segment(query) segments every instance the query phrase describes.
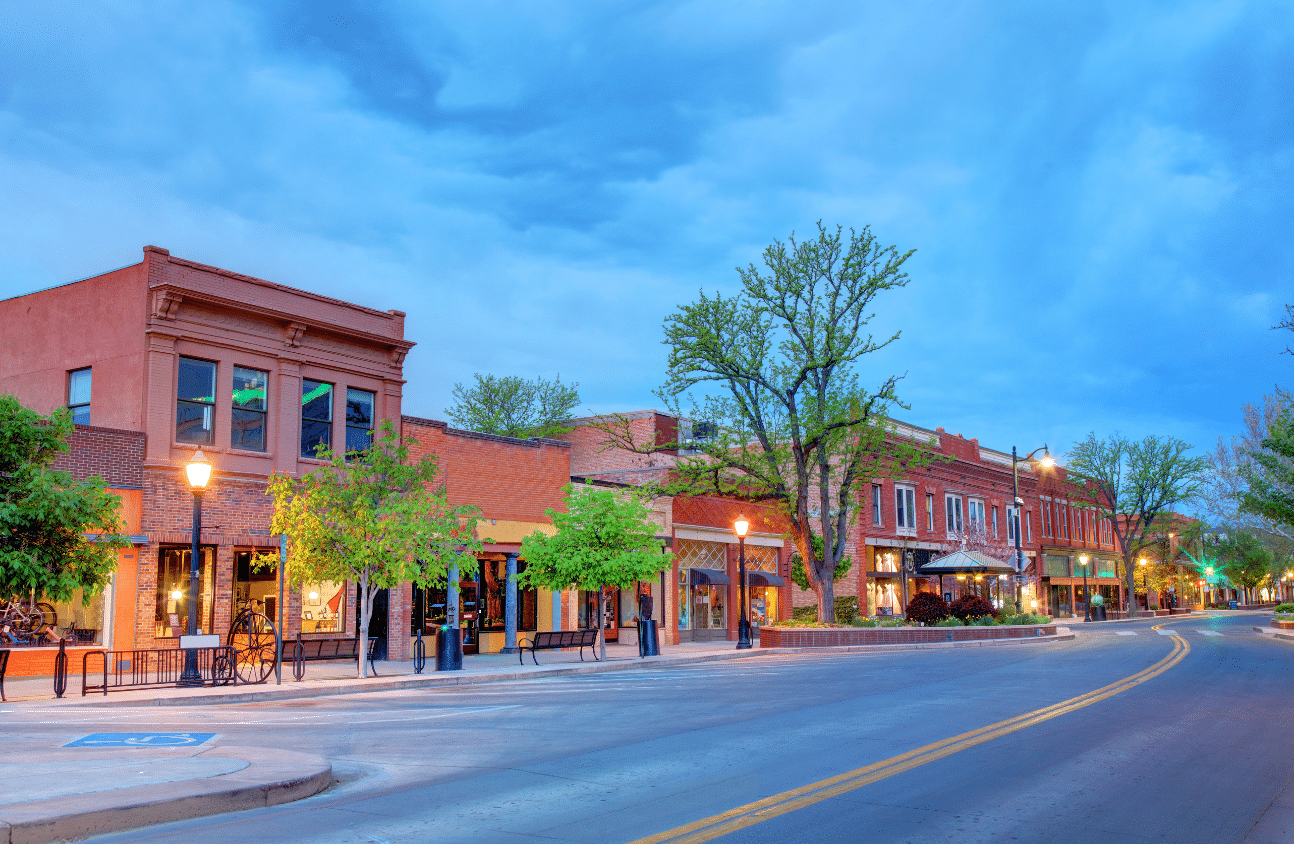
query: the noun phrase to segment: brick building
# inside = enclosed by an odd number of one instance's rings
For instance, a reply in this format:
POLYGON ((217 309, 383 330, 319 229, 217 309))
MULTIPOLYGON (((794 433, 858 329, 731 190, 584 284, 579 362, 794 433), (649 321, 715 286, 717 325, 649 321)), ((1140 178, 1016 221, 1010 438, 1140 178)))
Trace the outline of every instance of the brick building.
MULTIPOLYGON (((744 544, 749 586, 746 611, 756 633, 762 622, 789 618, 791 611, 789 565, 791 549, 778 515, 769 507, 708 496, 660 497, 652 503, 658 515, 662 542, 674 552, 674 565, 651 589, 664 643, 736 639, 739 618, 739 544, 733 525, 740 514, 752 524, 744 544)), ((679 456, 674 449, 643 454, 608 446, 606 433, 594 426, 600 418, 581 418, 570 422, 576 427, 564 437, 571 443, 571 478, 592 483, 636 486, 667 479, 679 456)), ((684 428, 684 442, 691 423, 650 409, 621 415, 636 444, 664 445, 678 441, 680 423, 684 428)), ((609 600, 604 613, 618 618, 618 631, 629 634, 628 625, 636 611, 632 591, 623 591, 609 600)))
MULTIPOLYGON (((271 509, 265 486, 272 471, 296 475, 321 464, 314 456, 317 444, 342 447, 366 444, 381 420, 401 421, 402 361, 413 344, 403 338, 403 312, 378 311, 171 256, 167 250, 149 246, 141 263, 70 284, 0 302, 0 391, 43 414, 67 405, 79 425, 67 463, 78 474, 97 467, 124 496, 127 512, 138 511, 137 546, 122 559, 102 613, 117 623, 103 626, 99 643, 117 650, 174 646, 186 626, 192 495, 181 470, 199 446, 215 467, 204 498, 198 629, 222 634, 242 601, 273 611, 275 573, 254 573, 249 563, 254 553, 278 549, 269 532, 271 509)), ((285 634, 346 631, 353 624, 354 594, 345 584, 320 584, 292 593, 285 609, 285 634)))

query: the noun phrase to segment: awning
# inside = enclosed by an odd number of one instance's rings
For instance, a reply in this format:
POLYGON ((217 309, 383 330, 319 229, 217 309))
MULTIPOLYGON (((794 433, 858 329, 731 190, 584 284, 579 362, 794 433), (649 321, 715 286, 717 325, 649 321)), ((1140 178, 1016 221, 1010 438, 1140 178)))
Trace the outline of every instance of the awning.
POLYGON ((932 575, 966 573, 1010 574, 1015 572, 1014 567, 977 551, 969 550, 960 550, 951 554, 932 560, 918 568, 918 575, 932 575))
POLYGON ((731 581, 725 572, 719 570, 699 568, 693 568, 688 571, 691 573, 689 582, 691 586, 706 585, 730 585, 731 581))
POLYGON ((760 571, 747 571, 747 577, 749 585, 781 587, 785 586, 785 580, 782 578, 772 573, 760 571))

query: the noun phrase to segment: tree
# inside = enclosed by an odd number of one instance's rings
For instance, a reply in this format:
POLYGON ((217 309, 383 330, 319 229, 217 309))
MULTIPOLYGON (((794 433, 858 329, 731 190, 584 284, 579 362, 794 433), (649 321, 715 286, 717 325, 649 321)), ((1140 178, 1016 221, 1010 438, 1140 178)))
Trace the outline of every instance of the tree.
POLYGON ((45 417, 25 408, 13 396, 0 396, 0 596, 26 597, 32 593, 58 601, 69 601, 78 589, 91 596, 98 593, 108 584, 116 567, 116 550, 130 544, 120 532, 119 498, 107 492, 103 481, 98 476, 77 482, 66 472, 50 469, 56 457, 68 451, 66 440, 74 428, 69 413, 63 408, 45 417))
POLYGON ((1294 405, 1294 398, 1279 389, 1274 394, 1265 396, 1260 404, 1246 404, 1243 408, 1244 427, 1241 435, 1232 438, 1229 443, 1220 438, 1215 449, 1209 454, 1210 472, 1202 500, 1216 522, 1236 528, 1248 528, 1294 539, 1294 513, 1287 507, 1284 512, 1276 505, 1282 501, 1288 506, 1294 503, 1294 461, 1264 447, 1263 441, 1273 436, 1272 428, 1294 405), (1251 500, 1253 510, 1245 510, 1242 505, 1250 489, 1252 479, 1265 494, 1262 498, 1276 501, 1260 505, 1258 496, 1251 500), (1284 514, 1285 523, 1268 514, 1284 514), (1263 456, 1268 465, 1255 460, 1254 456, 1263 456))
POLYGON ((1254 516, 1266 522, 1264 528, 1288 538, 1294 538, 1294 403, 1269 423, 1268 436, 1262 439, 1257 449, 1245 449, 1244 454, 1248 461, 1240 470, 1240 475, 1247 487, 1237 493, 1241 513, 1254 516))
POLYGON ((665 332, 669 355, 666 381, 658 394, 675 415, 708 423, 715 436, 689 444, 635 444, 627 419, 605 426, 611 445, 643 453, 691 447, 695 454, 678 458, 669 492, 713 495, 769 504, 781 513, 817 598, 819 621, 834 622, 834 574, 845 553, 850 518, 856 511, 855 484, 929 463, 931 452, 896 432, 886 416, 891 405, 903 407, 894 391, 899 376, 884 378, 874 390, 861 386, 859 360, 897 340, 899 332, 878 341, 868 331, 873 300, 879 293, 907 285, 902 266, 912 253, 881 246, 867 227, 843 240, 840 226, 832 233, 819 224, 815 240, 774 242, 763 251, 764 269, 738 268, 742 289, 732 297, 704 294, 666 319, 665 332), (814 555, 813 535, 823 538, 822 555, 814 555), (689 395, 694 388, 703 392, 698 400, 689 395))
POLYGON ((1194 499, 1201 490, 1208 465, 1206 458, 1189 456, 1190 445, 1172 436, 1146 436, 1140 442, 1114 434, 1100 441, 1091 432, 1084 440, 1074 445, 1067 468, 1071 479, 1070 492, 1075 500, 1094 506, 1102 519, 1109 520, 1121 551, 1129 601, 1136 595, 1135 587, 1137 551, 1148 546, 1156 530, 1156 520, 1169 515, 1173 506, 1194 499))
MULTIPOLYGON (((575 589, 598 592, 598 614, 603 613, 603 587, 624 588, 673 568, 673 556, 663 551, 644 499, 640 492, 598 488, 576 489, 570 483, 564 488, 565 511, 546 509, 556 531, 552 536, 538 531, 523 539, 519 555, 526 561, 526 570, 518 576, 518 583, 555 590, 575 589)), ((599 634, 602 658, 606 658, 604 636, 599 634)), ((604 628, 598 620, 589 620, 601 633, 604 628)))
MULTIPOLYGON (((348 581, 358 583, 361 601, 360 637, 367 632, 376 591, 410 582, 421 587, 444 583, 449 566, 473 567, 482 545, 475 532, 476 507, 449 505, 443 485, 438 485, 436 459, 429 455, 412 464, 408 462, 409 446, 417 443, 412 437, 401 441, 390 421, 383 421, 381 435, 368 449, 343 455, 325 449, 320 456, 330 464, 295 480, 281 473, 271 477, 268 488, 274 502, 273 532, 288 535, 288 560, 285 575, 294 586, 316 581, 348 581)), ((359 661, 358 673, 367 678, 367 662, 359 661)))
POLYGON ((1222 573, 1231 583, 1245 590, 1245 604, 1253 603, 1253 591, 1272 579, 1275 561, 1272 552, 1255 532, 1244 529, 1238 529, 1217 534, 1212 550, 1217 555, 1222 573))
POLYGON ((457 382, 453 390, 454 405, 445 410, 455 426, 469 430, 516 438, 555 437, 570 431, 572 427, 564 424, 573 416, 574 408, 579 404, 578 383, 563 386, 559 376, 551 382, 538 377, 532 382, 519 377, 484 375, 478 373, 474 375, 475 384, 469 387, 457 382))

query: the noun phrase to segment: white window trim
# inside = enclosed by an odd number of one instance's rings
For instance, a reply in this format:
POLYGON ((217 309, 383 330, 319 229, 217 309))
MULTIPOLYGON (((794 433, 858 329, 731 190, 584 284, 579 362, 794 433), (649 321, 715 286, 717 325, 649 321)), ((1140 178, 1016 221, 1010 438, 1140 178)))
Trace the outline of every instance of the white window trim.
POLYGON ((963 497, 959 494, 945 493, 945 500, 946 535, 951 539, 963 531, 964 521, 964 508, 963 497))
POLYGON ((914 486, 907 484, 895 484, 895 526, 897 534, 916 535, 916 516, 915 511, 916 501, 916 491, 914 486), (901 514, 899 506, 901 499, 903 507, 901 514))

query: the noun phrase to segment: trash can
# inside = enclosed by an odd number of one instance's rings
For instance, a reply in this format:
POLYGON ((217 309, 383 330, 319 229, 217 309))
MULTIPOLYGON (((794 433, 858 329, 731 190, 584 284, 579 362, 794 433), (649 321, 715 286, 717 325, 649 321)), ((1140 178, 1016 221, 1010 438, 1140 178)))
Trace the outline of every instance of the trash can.
POLYGON ((457 627, 441 626, 437 632, 436 645, 436 671, 462 670, 463 654, 460 631, 457 627))
POLYGON ((638 637, 640 657, 647 657, 659 655, 657 632, 657 621, 652 619, 638 621, 638 637))
POLYGON ((1233 599, 1229 601, 1228 605, 1230 610, 1238 610, 1238 600, 1233 599))
POLYGON ((1094 620, 1101 621, 1107 621, 1107 611, 1105 605, 1098 605, 1093 607, 1094 616, 1094 620))

